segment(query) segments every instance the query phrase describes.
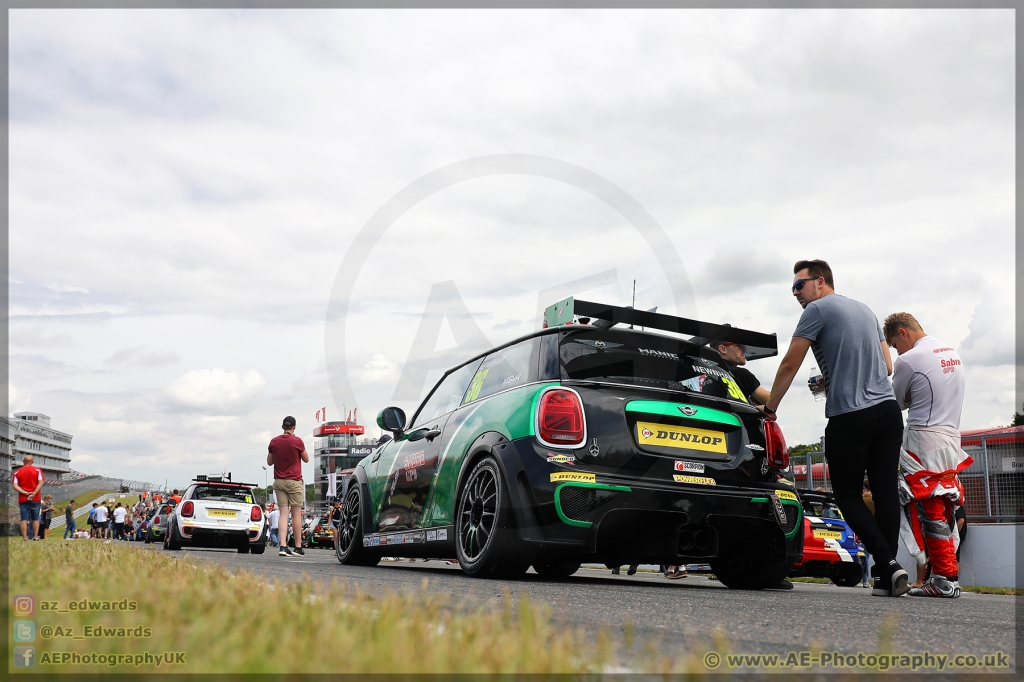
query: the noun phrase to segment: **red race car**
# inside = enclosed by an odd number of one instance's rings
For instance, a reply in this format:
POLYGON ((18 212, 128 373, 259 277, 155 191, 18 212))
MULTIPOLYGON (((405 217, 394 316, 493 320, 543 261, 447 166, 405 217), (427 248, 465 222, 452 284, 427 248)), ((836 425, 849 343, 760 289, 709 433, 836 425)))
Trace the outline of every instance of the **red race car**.
POLYGON ((803 554, 790 573, 794 577, 822 577, 831 579, 836 585, 854 587, 862 581, 863 572, 862 563, 865 558, 865 549, 844 519, 831 494, 818 491, 799 491, 804 515, 804 533, 803 554))

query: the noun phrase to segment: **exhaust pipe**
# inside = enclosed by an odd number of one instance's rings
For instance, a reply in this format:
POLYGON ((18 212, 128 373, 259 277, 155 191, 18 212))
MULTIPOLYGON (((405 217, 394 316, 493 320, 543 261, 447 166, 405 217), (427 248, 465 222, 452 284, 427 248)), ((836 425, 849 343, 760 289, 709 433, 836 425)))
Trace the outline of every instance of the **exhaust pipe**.
POLYGON ((708 549, 712 543, 711 535, 706 530, 699 530, 694 535, 694 543, 697 549, 703 551, 708 549))
POLYGON ((679 533, 678 540, 678 548, 682 551, 687 551, 693 547, 695 539, 693 533, 687 530, 684 530, 679 533))

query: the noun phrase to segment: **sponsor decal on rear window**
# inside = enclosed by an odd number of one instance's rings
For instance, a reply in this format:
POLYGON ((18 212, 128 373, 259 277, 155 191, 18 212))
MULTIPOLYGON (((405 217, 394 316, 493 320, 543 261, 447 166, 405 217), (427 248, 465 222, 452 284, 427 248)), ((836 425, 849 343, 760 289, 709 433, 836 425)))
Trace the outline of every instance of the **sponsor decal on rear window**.
POLYGON ((705 467, 703 463, 698 463, 683 461, 677 461, 673 464, 676 471, 680 471, 698 473, 704 473, 705 467))
POLYGON ((716 485, 716 481, 712 478, 682 475, 673 475, 673 479, 675 482, 706 485, 716 485))
POLYGON ((596 475, 592 473, 576 472, 556 472, 550 474, 550 482, 557 482, 565 481, 576 482, 583 482, 596 483, 596 475))
POLYGON ((651 445, 665 447, 691 449, 722 453, 727 453, 724 433, 719 431, 644 422, 637 422, 637 435, 640 445, 651 445))

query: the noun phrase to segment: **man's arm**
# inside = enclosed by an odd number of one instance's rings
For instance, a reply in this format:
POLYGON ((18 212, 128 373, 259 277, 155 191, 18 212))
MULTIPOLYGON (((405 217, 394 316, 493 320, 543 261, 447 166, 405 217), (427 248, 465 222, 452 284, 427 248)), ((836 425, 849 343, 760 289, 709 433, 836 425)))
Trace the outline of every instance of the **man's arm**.
POLYGON ((770 391, 762 386, 758 386, 751 395, 755 402, 761 405, 766 404, 770 396, 770 391))
POLYGON ((887 376, 892 376, 894 371, 892 358, 888 343, 884 340, 880 342, 884 359, 886 364, 887 372, 887 376))
POLYGON ((267 465, 270 466, 274 464, 273 452, 268 449, 267 461, 267 465))
POLYGON ((43 476, 39 476, 38 481, 36 486, 31 494, 32 497, 39 492, 43 486, 45 480, 43 476))
POLYGON ((307 451, 303 450, 301 454, 301 458, 304 463, 308 463, 309 461, 309 456, 307 451))
POLYGON ((900 405, 901 409, 909 409, 911 400, 910 389, 911 380, 913 376, 913 372, 905 361, 898 359, 894 370, 892 383, 895 396, 897 401, 900 405))
POLYGON ((771 411, 776 411, 782 399, 787 392, 812 343, 810 339, 793 336, 788 351, 779 366, 766 406, 771 411))
POLYGON ((18 483, 16 478, 12 477, 12 483, 15 490, 20 494, 28 495, 29 493, 23 489, 21 487, 18 483))

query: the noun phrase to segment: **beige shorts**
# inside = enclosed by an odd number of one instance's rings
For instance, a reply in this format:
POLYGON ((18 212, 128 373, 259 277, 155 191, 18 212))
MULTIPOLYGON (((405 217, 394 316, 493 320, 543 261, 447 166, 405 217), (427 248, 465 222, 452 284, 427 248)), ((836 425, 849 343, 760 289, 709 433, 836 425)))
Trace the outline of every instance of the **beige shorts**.
POLYGON ((280 479, 275 479, 273 487, 277 497, 277 502, 278 506, 282 506, 302 508, 305 500, 305 488, 302 481, 298 480, 280 479))

